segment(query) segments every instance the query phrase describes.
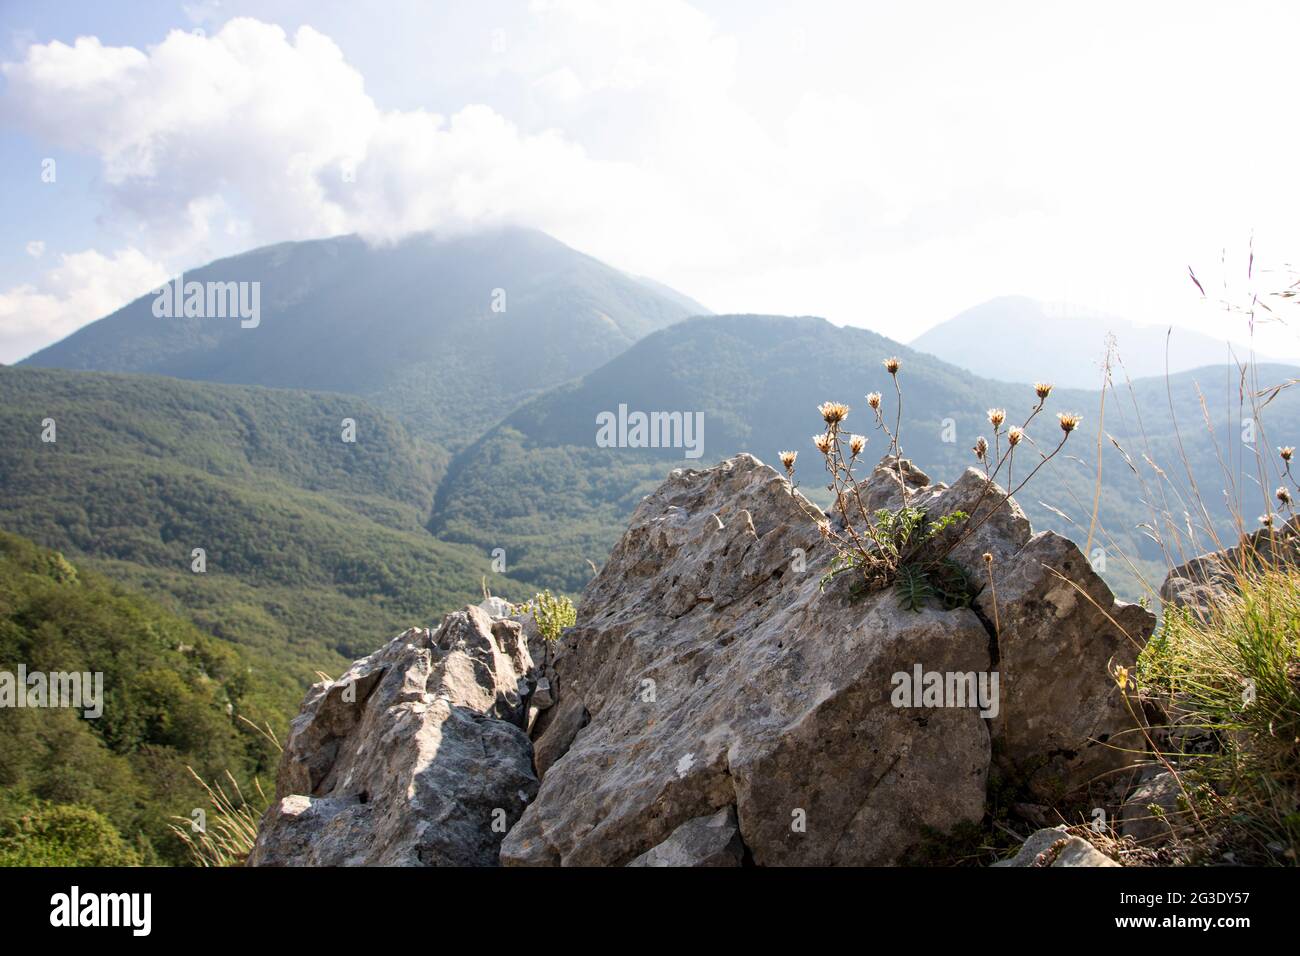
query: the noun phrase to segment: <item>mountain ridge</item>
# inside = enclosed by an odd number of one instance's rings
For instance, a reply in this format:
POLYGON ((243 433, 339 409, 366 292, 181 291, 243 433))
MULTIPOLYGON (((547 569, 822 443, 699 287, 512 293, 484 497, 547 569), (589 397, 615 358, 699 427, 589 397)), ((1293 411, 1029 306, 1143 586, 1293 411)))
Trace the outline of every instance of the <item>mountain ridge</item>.
POLYGON ((591 370, 649 332, 689 316, 693 300, 632 277, 533 229, 505 228, 445 237, 427 233, 376 246, 355 235, 270 245, 214 261, 184 273, 187 283, 257 283, 261 315, 245 329, 237 318, 155 317, 152 295, 143 296, 21 361, 20 366, 160 374, 184 379, 357 394, 371 400, 402 420, 415 434, 451 448, 460 447, 528 397, 591 370))
MULTIPOLYGON (((863 395, 880 390, 892 427, 893 383, 880 362, 891 354, 902 356, 903 452, 928 473, 953 474, 977 462, 969 449, 980 434, 993 439, 985 411, 1004 406, 1015 422, 1036 402, 1033 386, 988 380, 864 329, 837 326, 816 317, 727 315, 692 318, 646 338, 599 369, 525 404, 453 460, 441 485, 429 527, 441 539, 507 550, 520 577, 546 586, 579 591, 589 577, 587 560, 598 564, 613 543, 613 531, 671 467, 698 468, 745 451, 771 463, 784 448, 800 451, 799 479, 814 497, 823 481, 810 437, 821 425, 815 407, 824 400, 844 401, 854 408, 848 427, 870 436, 866 456, 878 453, 887 439, 874 429, 863 395), (704 412, 706 449, 700 462, 686 459, 681 448, 598 448, 596 416, 624 404, 630 409, 704 412), (498 475, 512 475, 510 486, 501 488, 498 475)), ((1135 478, 1123 454, 1142 464, 1142 453, 1168 465, 1177 460, 1179 442, 1157 413, 1139 427, 1125 400, 1112 399, 1104 428, 1126 452, 1103 441, 1102 527, 1113 539, 1094 542, 1112 553, 1111 582, 1130 597, 1140 592, 1136 581, 1116 582, 1124 564, 1117 550, 1146 562, 1149 577, 1161 555, 1139 526, 1151 518, 1141 496, 1151 490, 1154 473, 1135 478)), ((1098 391, 1055 388, 1046 412, 1029 430, 1030 438, 1056 443, 1055 411, 1080 412, 1085 420, 1066 456, 1048 466, 1048 478, 1022 503, 1036 524, 1086 542, 1096 475, 1098 391)), ((1235 380, 1226 366, 1181 373, 1170 380, 1183 440, 1195 456, 1198 479, 1207 493, 1223 484, 1200 412, 1200 392, 1214 411, 1230 402, 1235 380), (1222 390, 1212 380, 1223 374, 1222 390)), ((1134 381, 1132 393, 1140 408, 1167 408, 1166 381, 1162 378, 1134 381)), ((1269 422, 1284 421, 1300 404, 1286 392, 1269 410, 1269 422)), ((1285 366, 1263 366, 1260 374, 1292 378, 1298 370, 1285 366)), ((1227 520, 1224 502, 1213 499, 1206 505, 1217 521, 1227 520)), ((1233 429, 1217 425, 1215 440, 1231 449, 1233 429)), ((1263 504, 1244 502, 1251 515, 1263 504)))
MULTIPOLYGON (((1101 366, 1112 335, 1127 374, 1134 379, 1162 375, 1168 370, 1175 373, 1246 359, 1250 348, 1184 328, 1140 324, 1121 317, 1083 309, 1060 315, 1051 314, 1066 307, 1011 294, 997 297, 967 309, 912 339, 909 345, 981 376, 1005 382, 1024 381, 1019 364, 1025 355, 1032 355, 1043 378, 1065 387, 1096 389, 1101 381, 1101 366)), ((1257 355, 1260 363, 1283 364, 1282 360, 1257 355)))

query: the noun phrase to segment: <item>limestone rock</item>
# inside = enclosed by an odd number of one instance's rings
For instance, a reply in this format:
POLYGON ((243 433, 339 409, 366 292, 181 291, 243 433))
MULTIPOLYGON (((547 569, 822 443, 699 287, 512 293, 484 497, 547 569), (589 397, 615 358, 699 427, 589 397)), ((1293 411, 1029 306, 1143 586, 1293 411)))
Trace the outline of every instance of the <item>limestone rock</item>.
POLYGON ((698 817, 683 823, 662 843, 627 864, 632 867, 737 867, 742 865, 744 847, 741 841, 734 808, 728 807, 710 816, 698 817))
MULTIPOLYGON (((1024 781, 1030 792, 1051 803, 1132 762, 1129 751, 1142 748, 1133 720, 1111 676, 1115 666, 1133 667, 1137 654, 1154 629, 1155 616, 1138 605, 1119 602, 1074 543, 1052 531, 1035 534, 1020 507, 976 468, 969 468, 953 486, 934 485, 904 461, 909 503, 935 517, 962 511, 970 518, 949 533, 957 542, 948 556, 962 566, 977 593, 974 605, 985 625, 998 633, 993 646, 1000 679, 1001 705, 991 729, 1000 761, 1015 780, 1024 781)), ((895 460, 886 458, 864 485, 873 506, 897 508, 903 501, 895 460)))
POLYGON ((666 841, 681 825, 734 804, 742 837, 756 865, 897 863, 928 826, 940 831, 981 818, 990 748, 985 721, 971 707, 893 707, 893 676, 919 663, 928 671, 971 673, 989 670, 989 636, 973 611, 902 611, 893 593, 881 591, 856 604, 819 584, 831 552, 782 477, 744 454, 705 471, 678 471, 638 508, 625 535, 584 595, 576 626, 563 640, 555 659, 559 696, 550 721, 535 737, 539 769, 547 761, 538 797, 503 842, 502 861, 508 864, 622 865, 666 841))
POLYGON ((1169 572, 1161 587, 1160 597, 1167 606, 1184 607, 1201 616, 1208 614, 1211 607, 1220 603, 1237 590, 1236 577, 1242 570, 1268 565, 1300 565, 1300 516, 1274 528, 1263 528, 1244 536, 1235 546, 1195 557, 1169 572))
POLYGON ((512 608, 510 604, 502 598, 497 596, 488 596, 477 606, 482 610, 486 612, 492 619, 505 618, 511 617, 512 612, 512 608))
POLYGON ((1119 828, 1121 835, 1131 836, 1140 843, 1154 843, 1192 825, 1191 816, 1187 809, 1182 789, 1172 773, 1166 770, 1155 773, 1140 782, 1128 796, 1121 811, 1119 828))
POLYGON ((1110 670, 1118 665, 1131 668, 1155 625, 1154 615, 1138 605, 1118 602, 1073 542, 1054 533, 1035 534, 1013 557, 993 564, 994 585, 981 591, 976 602, 985 621, 996 621, 1003 705, 993 727, 1003 757, 1040 797, 1052 802, 1133 761, 1130 751, 1141 748, 1143 742, 1110 670))
MULTIPOLYGON (((857 487, 866 510, 912 503, 934 518, 959 510, 971 515, 935 543, 966 574, 972 606, 947 610, 928 600, 919 612, 904 608, 893 589, 853 595, 850 574, 824 580, 833 552, 817 526, 828 518, 770 468, 745 454, 703 470, 678 470, 640 504, 609 560, 583 593, 577 623, 555 645, 543 644, 533 625, 492 601, 453 613, 435 632, 412 628, 332 682, 313 687, 291 729, 277 781, 277 800, 264 817, 250 864, 545 865, 881 865, 907 862, 921 843, 983 817, 992 753, 1047 805, 1123 764, 1128 739, 1106 747, 1132 725, 1108 668, 1131 665, 1154 620, 1140 607, 1118 603, 1075 545, 1052 533, 1035 534, 1014 500, 972 468, 951 487, 934 483, 910 462, 887 459, 857 487)), ((1052 865, 1115 865, 1082 841, 1045 830, 1052 865)))
POLYGON ((973 516, 952 532, 950 557, 964 568, 976 597, 971 609, 904 611, 892 590, 850 600, 839 578, 821 588, 832 550, 815 527, 819 512, 773 471, 745 454, 703 471, 678 470, 638 507, 623 538, 583 596, 576 626, 561 640, 553 658, 552 706, 532 730, 541 790, 501 846, 504 864, 620 865, 652 851, 686 823, 733 805, 748 857, 758 865, 888 864, 903 861, 923 835, 982 817, 992 731, 1009 763, 1045 793, 1077 788, 1126 758, 1105 743, 1130 724, 1107 665, 1132 662, 1154 621, 1142 608, 1118 603, 1075 546, 1053 533, 1034 535, 1020 508, 972 468, 953 487, 933 483, 911 463, 886 459, 859 487, 866 509, 900 506, 903 496, 935 518, 958 509, 973 516), (892 706, 895 677, 917 667, 944 676, 1003 672, 996 717, 987 721, 971 706, 892 706), (989 588, 985 552, 991 554, 995 588, 989 588))
POLYGON ((522 719, 521 683, 532 665, 519 623, 493 620, 476 606, 448 615, 438 630, 410 629, 349 669, 339 680, 314 685, 291 728, 277 778, 277 800, 264 817, 248 865, 493 865, 501 838, 536 791, 529 740, 517 723, 522 719))
POLYGON ((1024 842, 1015 857, 992 864, 993 867, 1116 867, 1121 865, 1082 839, 1068 834, 1064 826, 1038 830, 1024 842))

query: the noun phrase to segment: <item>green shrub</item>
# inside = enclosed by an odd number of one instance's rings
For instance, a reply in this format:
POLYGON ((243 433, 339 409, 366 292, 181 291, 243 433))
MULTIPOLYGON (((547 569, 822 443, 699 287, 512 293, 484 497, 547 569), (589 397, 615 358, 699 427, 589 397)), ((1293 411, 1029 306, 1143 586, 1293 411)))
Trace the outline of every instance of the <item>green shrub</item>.
POLYGON ((0 822, 0 866, 89 866, 120 867, 141 865, 141 855, 129 846, 109 820, 90 806, 37 804, 27 811, 0 822))
POLYGON ((519 608, 520 612, 531 614, 541 637, 549 644, 554 644, 560 637, 565 627, 576 625, 576 610, 571 600, 564 595, 554 596, 549 589, 540 592, 519 608))

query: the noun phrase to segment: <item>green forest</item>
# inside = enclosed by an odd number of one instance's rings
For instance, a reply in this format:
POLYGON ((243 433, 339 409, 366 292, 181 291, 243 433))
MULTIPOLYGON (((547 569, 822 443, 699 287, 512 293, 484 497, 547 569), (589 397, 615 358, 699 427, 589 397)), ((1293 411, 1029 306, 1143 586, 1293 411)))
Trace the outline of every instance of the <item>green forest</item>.
POLYGON ((246 655, 151 601, 18 536, 0 532, 0 670, 15 674, 20 664, 31 672, 99 672, 105 675, 101 717, 89 719, 71 708, 0 708, 0 865, 69 865, 182 864, 188 859, 169 825, 208 805, 205 793, 188 768, 208 780, 231 774, 247 793, 255 792, 254 778, 273 780, 278 754, 270 740, 239 718, 266 714, 277 691, 264 685, 246 655))

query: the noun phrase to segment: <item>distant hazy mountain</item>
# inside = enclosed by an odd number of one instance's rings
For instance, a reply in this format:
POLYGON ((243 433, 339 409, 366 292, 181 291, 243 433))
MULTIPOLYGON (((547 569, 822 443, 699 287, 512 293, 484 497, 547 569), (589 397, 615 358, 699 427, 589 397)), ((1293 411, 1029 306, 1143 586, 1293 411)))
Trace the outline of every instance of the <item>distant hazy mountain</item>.
MULTIPOLYGON (((1228 342, 1176 326, 1167 339, 1167 327, 1141 326, 1122 318, 1078 310, 1071 311, 1024 297, 1007 295, 973 307, 923 333, 910 343, 912 347, 985 377, 1005 381, 1050 381, 1063 387, 1099 388, 1108 335, 1114 335, 1123 364, 1130 377, 1163 376, 1166 371, 1166 347, 1168 343, 1168 370, 1173 373, 1230 362, 1233 355, 1228 342)), ((1236 358, 1243 360, 1248 356, 1237 346, 1236 358)))
POLYGON ((684 296, 623 273, 532 229, 503 229, 452 238, 417 236, 394 245, 372 246, 355 236, 272 245, 186 272, 186 283, 259 282, 260 314, 256 324, 235 318, 168 318, 155 315, 156 296, 149 294, 26 359, 23 365, 122 372, 144 372, 209 381, 344 392, 364 396, 396 414, 416 434, 455 448, 470 440, 526 398, 597 367, 649 333, 704 309, 684 296))
MULTIPOLYGON (((1035 400, 1032 388, 985 379, 866 330, 836 327, 822 319, 747 315, 696 318, 649 336, 602 368, 527 403, 453 460, 437 496, 431 529, 446 540, 506 549, 511 575, 566 590, 578 590, 591 575, 587 560, 601 564, 637 502, 675 467, 702 467, 744 450, 772 464, 782 448, 799 450, 799 480, 815 496, 826 480, 810 436, 822 426, 815 405, 835 399, 853 406, 848 426, 871 437, 864 458, 873 462, 888 450, 887 439, 873 427, 864 394, 881 390, 892 422, 893 388, 880 360, 893 354, 902 357, 904 451, 937 480, 954 480, 974 459, 969 448, 980 435, 991 436, 985 409, 1002 406, 1019 422, 1035 400), (619 415, 620 404, 630 412, 702 413, 704 426, 702 456, 690 459, 683 448, 603 447, 597 439, 599 415, 619 415)), ((1093 544, 1109 548, 1108 576, 1131 597, 1140 593, 1118 552, 1139 556, 1159 586, 1161 552, 1140 525, 1152 519, 1144 494, 1162 504, 1154 473, 1142 460, 1146 453, 1179 482, 1184 474, 1166 403, 1165 382, 1162 377, 1134 383, 1146 435, 1140 434, 1127 392, 1109 399, 1104 430, 1124 447, 1143 475, 1140 483, 1110 441, 1103 441, 1102 533, 1093 544)), ((1058 388, 1027 434, 1049 448, 1061 437, 1054 413, 1073 410, 1085 418, 1066 455, 1049 464, 1018 497, 1037 527, 1054 529, 1085 542, 1095 486, 1099 392, 1058 388)), ((1225 481, 1201 415, 1198 384, 1216 421, 1225 423, 1237 390, 1227 367, 1177 375, 1171 384, 1182 440, 1208 508, 1226 534, 1225 481)), ((1249 476, 1255 465, 1238 429, 1223 426, 1213 438, 1239 473, 1233 481, 1248 521, 1266 509, 1265 498, 1249 476)), ((1300 438, 1290 423, 1300 418, 1300 396, 1287 389, 1268 407, 1265 422, 1279 432, 1255 439, 1262 450, 1300 438)), ((1295 367, 1261 367, 1260 382, 1282 382, 1300 373, 1295 367)))

